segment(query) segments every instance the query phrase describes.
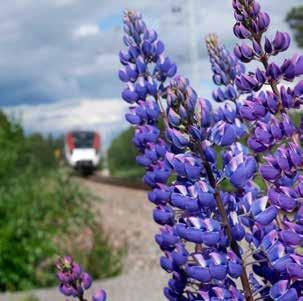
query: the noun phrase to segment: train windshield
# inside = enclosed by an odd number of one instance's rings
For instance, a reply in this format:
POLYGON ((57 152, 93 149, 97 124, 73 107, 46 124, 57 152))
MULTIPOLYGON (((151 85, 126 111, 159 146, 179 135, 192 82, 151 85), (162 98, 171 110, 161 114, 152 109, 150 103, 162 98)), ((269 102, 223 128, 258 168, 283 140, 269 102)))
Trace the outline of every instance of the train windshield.
POLYGON ((83 131, 79 132, 72 132, 73 140, 75 148, 91 148, 93 147, 94 139, 94 132, 86 132, 83 131))

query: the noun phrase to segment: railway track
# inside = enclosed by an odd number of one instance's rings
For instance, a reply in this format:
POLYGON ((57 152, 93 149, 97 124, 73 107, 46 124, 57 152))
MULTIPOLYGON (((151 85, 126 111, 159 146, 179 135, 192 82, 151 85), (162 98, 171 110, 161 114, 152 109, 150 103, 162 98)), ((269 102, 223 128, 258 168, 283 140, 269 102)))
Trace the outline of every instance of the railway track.
POLYGON ((123 187, 141 190, 149 190, 149 188, 147 185, 140 181, 136 180, 130 180, 116 177, 108 176, 104 176, 97 174, 95 174, 90 176, 89 175, 88 179, 94 182, 99 183, 109 184, 110 185, 123 187))

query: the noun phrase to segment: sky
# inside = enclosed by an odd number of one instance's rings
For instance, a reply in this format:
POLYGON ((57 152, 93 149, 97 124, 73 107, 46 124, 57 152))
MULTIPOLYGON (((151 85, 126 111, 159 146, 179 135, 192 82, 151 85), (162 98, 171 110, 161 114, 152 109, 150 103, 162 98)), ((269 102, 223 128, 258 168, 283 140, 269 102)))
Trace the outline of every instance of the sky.
MULTIPOLYGON (((230 50, 235 42, 232 31, 234 21, 231 6, 231 0, 111 0, 0 0, 0 109, 20 119, 28 133, 37 131, 45 134, 50 133, 59 134, 71 129, 81 128, 96 129, 102 133, 106 147, 114 136, 127 126, 123 116, 127 108, 120 97, 123 86, 119 81, 117 75, 119 68, 118 53, 122 46, 122 15, 124 9, 135 9, 141 12, 148 26, 158 31, 159 37, 165 44, 167 54, 178 64, 178 73, 188 77, 200 96, 210 98, 212 87, 210 68, 203 38, 210 32, 216 32, 230 50)), ((291 7, 302 4, 302 0, 260 0, 261 5, 271 16, 272 22, 270 34, 274 34, 276 30, 284 31, 288 29, 284 18, 291 7)), ((289 55, 299 51, 293 42, 289 55)))

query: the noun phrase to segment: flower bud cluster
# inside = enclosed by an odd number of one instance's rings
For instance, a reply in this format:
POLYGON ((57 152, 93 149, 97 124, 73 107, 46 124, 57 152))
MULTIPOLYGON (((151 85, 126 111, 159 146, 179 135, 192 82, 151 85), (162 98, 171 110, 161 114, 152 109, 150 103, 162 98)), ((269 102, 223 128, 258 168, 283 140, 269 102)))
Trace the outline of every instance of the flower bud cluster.
MULTIPOLYGON (((82 270, 81 266, 77 263, 69 256, 65 256, 59 258, 56 263, 57 274, 57 278, 59 282, 59 290, 64 296, 77 298, 79 300, 85 301, 84 295, 86 290, 90 288, 92 284, 92 278, 89 274, 82 270)), ((106 294, 103 290, 99 290, 92 298, 92 301, 106 301, 106 294)))
POLYGON ((245 68, 243 64, 238 60, 236 56, 232 54, 227 50, 223 44, 219 43, 218 37, 214 34, 209 34, 206 38, 206 43, 209 56, 213 73, 213 80, 216 85, 221 86, 221 88, 219 88, 213 92, 213 97, 215 101, 220 102, 227 100, 233 101, 237 99, 238 93, 234 84, 235 78, 245 72, 245 68))
POLYGON ((242 93, 240 92, 235 84, 236 79, 246 71, 244 66, 235 55, 230 53, 223 44, 220 43, 218 38, 215 34, 211 34, 206 37, 206 44, 208 51, 213 73, 213 82, 221 87, 213 92, 213 99, 218 102, 226 102, 224 107, 220 106, 214 114, 214 122, 210 139, 217 145, 224 147, 232 144, 245 135, 247 128, 241 121, 241 117, 239 114, 239 104, 237 101, 242 93), (221 77, 221 81, 217 79, 221 77))
MULTIPOLYGON (((227 133, 223 136, 227 142, 223 143, 212 135, 211 140, 219 146, 224 147, 222 153, 224 171, 223 175, 226 177, 236 190, 233 193, 224 193, 224 201, 228 204, 228 208, 227 212, 232 236, 235 241, 241 241, 241 246, 249 250, 252 254, 257 253, 257 255, 253 255, 247 256, 245 266, 249 264, 253 265, 254 273, 249 273, 249 280, 246 284, 242 282, 243 287, 249 292, 247 296, 246 300, 253 300, 252 296, 262 292, 262 296, 270 293, 270 287, 264 289, 255 276, 265 278, 265 273, 261 274, 259 263, 265 266, 269 264, 271 258, 266 254, 256 251, 260 246, 260 238, 256 234, 263 235, 273 229, 278 210, 274 205, 270 205, 268 201, 268 197, 263 197, 259 188, 252 180, 258 168, 257 162, 245 146, 237 142, 244 134, 248 136, 251 125, 243 119, 242 110, 244 113, 247 106, 242 104, 241 98, 244 92, 239 85, 235 85, 236 98, 231 100, 235 103, 237 110, 226 109, 231 106, 228 102, 224 107, 220 107, 214 115, 217 124, 222 124, 235 118, 238 122, 238 127, 239 135, 227 133), (259 230, 263 228, 269 228, 263 233, 259 230), (220 113, 223 111, 227 112, 224 114, 220 113), (248 244, 246 247, 244 241, 248 244)), ((255 110, 254 114, 264 116, 265 107, 267 103, 264 100, 259 107, 255 110)), ((234 85, 236 84, 239 77, 247 76, 244 72, 235 77, 234 85)), ((251 103, 254 103, 254 94, 250 95, 251 103)), ((244 64, 250 61, 246 58, 242 60, 244 64)), ((235 48, 235 54, 238 59, 242 59, 237 54, 235 48)), ((264 126, 266 124, 264 118, 264 126)))
MULTIPOLYGON (((171 62, 170 58, 164 56, 164 46, 162 42, 155 31, 147 29, 145 24, 140 14, 132 11, 126 11, 124 15, 124 29, 125 35, 123 39, 124 43, 127 47, 127 51, 120 51, 120 61, 123 66, 119 73, 120 79, 127 84, 122 93, 122 98, 127 102, 131 104, 130 111, 126 115, 126 119, 132 124, 137 126, 133 142, 141 153, 137 157, 137 163, 146 168, 146 172, 144 180, 150 187, 156 187, 160 184, 165 184, 170 175, 170 168, 163 161, 167 148, 166 144, 161 136, 161 132, 157 126, 158 121, 161 113, 157 100, 163 89, 163 83, 169 78, 175 75, 176 71, 176 65, 171 62)), ((181 139, 180 144, 185 143, 181 139)))

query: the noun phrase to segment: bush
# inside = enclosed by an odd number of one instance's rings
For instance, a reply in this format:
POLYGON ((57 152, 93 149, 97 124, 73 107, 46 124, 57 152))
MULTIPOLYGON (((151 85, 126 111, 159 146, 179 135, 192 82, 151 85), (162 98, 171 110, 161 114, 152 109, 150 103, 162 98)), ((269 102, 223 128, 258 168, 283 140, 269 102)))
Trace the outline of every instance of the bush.
POLYGON ((111 145, 108 151, 108 162, 109 170, 112 176, 134 179, 141 179, 144 173, 144 172, 136 163, 136 159, 137 151, 132 142, 132 138, 134 134, 134 128, 131 127, 124 131, 112 141, 111 145))
POLYGON ((53 151, 61 142, 52 138, 45 139, 40 135, 34 134, 29 137, 25 137, 22 129, 16 122, 10 121, 1 112, 0 117, 0 211, 0 290, 22 290, 42 286, 55 285, 55 280, 53 276, 54 270, 53 264, 56 257, 68 251, 72 253, 75 250, 67 248, 73 243, 71 238, 75 231, 79 234, 86 229, 90 229, 92 247, 77 253, 80 263, 97 278, 116 275, 120 270, 120 256, 113 251, 103 234, 99 232, 100 226, 96 225, 92 211, 91 197, 87 192, 79 189, 79 185, 67 177, 64 173, 58 172, 58 164, 53 151), (106 267, 103 271, 95 269, 96 261, 100 262, 106 267))
POLYGON ((10 122, 7 118, 5 114, 0 111, 0 150, 1 154, 0 159, 0 177, 1 183, 9 175, 11 175, 16 170, 16 166, 22 152, 24 138, 23 140, 23 131, 21 127, 15 122, 10 122))
POLYGON ((295 39, 299 47, 303 48, 303 7, 302 5, 300 6, 295 7, 288 12, 286 20, 294 32, 295 39))
MULTIPOLYGON (((77 189, 76 185, 55 174, 51 174, 39 180, 27 173, 22 177, 10 181, 10 188, 1 186, 0 213, 1 217, 0 224, 0 290, 21 290, 41 286, 54 285, 53 270, 53 261, 57 254, 65 252, 64 247, 59 248, 61 239, 69 240, 73 232, 89 227, 96 231, 92 214, 90 209, 91 205, 86 195, 77 189)), ((120 258, 113 253, 107 241, 102 235, 102 233, 98 233, 98 239, 94 239, 94 245, 88 254, 79 252, 76 257, 94 277, 104 277, 116 275, 120 270, 120 258), (95 269, 96 261, 100 261, 105 268, 100 270, 95 269)))

